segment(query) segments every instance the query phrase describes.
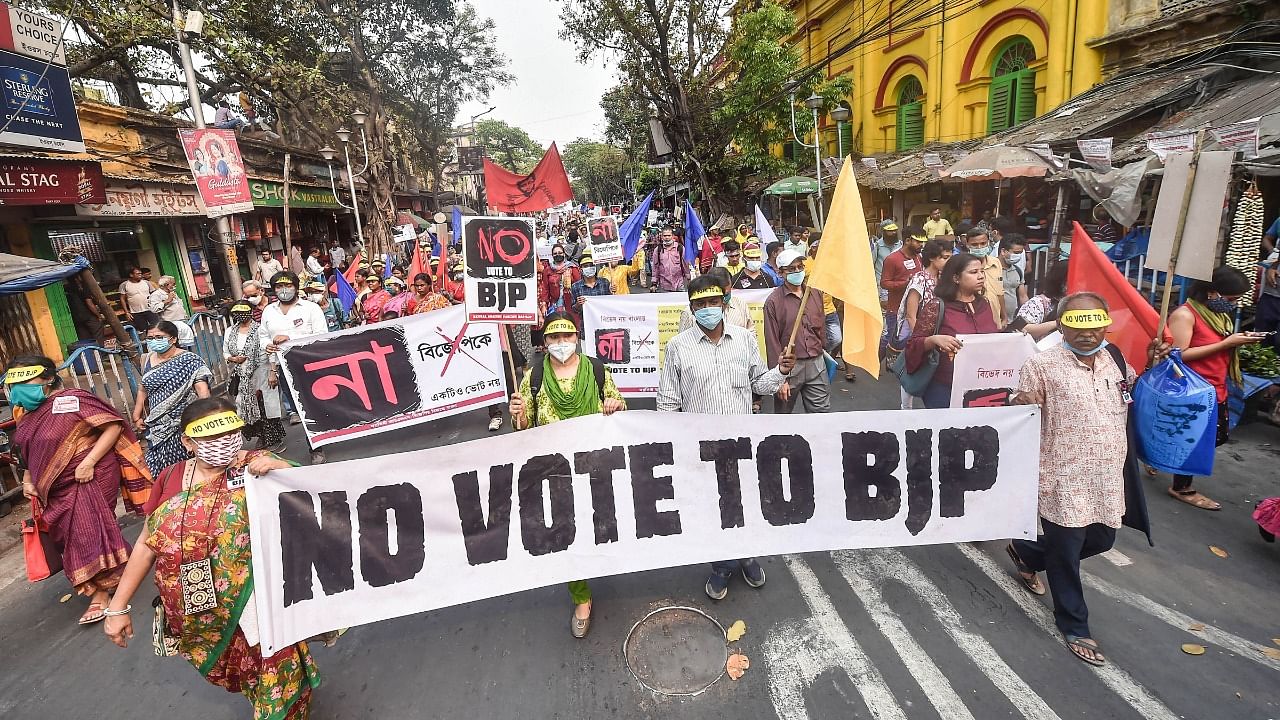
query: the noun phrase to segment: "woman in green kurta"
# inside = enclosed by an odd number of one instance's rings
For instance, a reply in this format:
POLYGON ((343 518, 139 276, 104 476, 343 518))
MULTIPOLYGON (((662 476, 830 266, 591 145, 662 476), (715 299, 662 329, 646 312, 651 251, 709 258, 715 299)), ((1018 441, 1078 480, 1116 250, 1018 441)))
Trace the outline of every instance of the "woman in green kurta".
POLYGON ((163 614, 163 637, 156 650, 163 655, 179 654, 188 660, 209 682, 245 696, 252 704, 254 720, 304 720, 309 714, 312 687, 319 686, 319 675, 304 642, 291 645, 270 656, 262 656, 256 623, 249 611, 254 596, 248 515, 243 484, 245 474, 258 475, 292 465, 268 452, 243 452, 242 420, 235 413, 235 404, 220 396, 193 401, 181 415, 182 442, 195 458, 174 466, 155 490, 163 495, 149 517, 143 540, 136 547, 106 612, 105 634, 123 648, 133 635, 129 601, 153 566, 163 614))
MULTIPOLYGON (((548 316, 543 331, 548 354, 534 357, 517 393, 512 394, 509 410, 515 430, 550 424, 559 420, 601 413, 608 415, 627 407, 606 367, 599 361, 578 352, 579 333, 576 325, 566 316, 558 313, 548 316)), ((575 608, 571 621, 571 632, 576 639, 585 637, 589 628, 592 603, 590 589, 586 581, 569 582, 569 592, 575 608)))

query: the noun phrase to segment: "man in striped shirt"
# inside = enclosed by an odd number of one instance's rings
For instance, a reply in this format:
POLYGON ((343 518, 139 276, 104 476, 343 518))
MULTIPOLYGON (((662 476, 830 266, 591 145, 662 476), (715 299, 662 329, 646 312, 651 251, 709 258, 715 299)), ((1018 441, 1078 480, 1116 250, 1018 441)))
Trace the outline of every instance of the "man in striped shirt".
MULTIPOLYGON (((657 397, 657 410, 662 411, 719 414, 751 414, 753 393, 770 396, 778 391, 795 365, 794 353, 781 353, 777 368, 769 369, 760 356, 757 338, 753 332, 724 322, 725 290, 711 276, 703 275, 690 281, 688 290, 695 326, 681 332, 668 342, 657 397)), ((704 590, 714 600, 724 599, 733 572, 740 568, 747 583, 756 589, 766 582, 765 572, 754 558, 714 562, 704 590)))

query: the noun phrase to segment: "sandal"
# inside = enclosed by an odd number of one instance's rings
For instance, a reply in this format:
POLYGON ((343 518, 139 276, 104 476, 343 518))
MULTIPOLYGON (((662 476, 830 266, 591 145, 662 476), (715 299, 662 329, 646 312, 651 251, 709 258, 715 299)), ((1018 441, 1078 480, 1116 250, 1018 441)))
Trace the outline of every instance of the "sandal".
POLYGON ((1066 634, 1065 638, 1068 649, 1079 659, 1091 665, 1099 667, 1105 665, 1106 660, 1100 650, 1100 646, 1093 639, 1066 634), (1084 653, 1089 653, 1092 657, 1088 656, 1084 653))
POLYGON ((78 625, 87 625, 96 623, 105 619, 105 603, 92 602, 88 607, 86 611, 78 621, 78 625), (95 608, 97 612, 94 614, 95 608))
POLYGON ((1033 571, 1023 562, 1010 542, 1006 547, 1006 551, 1016 568, 1018 577, 1024 588, 1035 595, 1042 596, 1046 594, 1046 590, 1037 573, 1033 571))
POLYGON ((1180 501, 1198 508, 1213 511, 1217 511, 1221 509, 1221 504, 1206 497, 1194 490, 1178 491, 1171 487, 1166 492, 1172 497, 1180 501))

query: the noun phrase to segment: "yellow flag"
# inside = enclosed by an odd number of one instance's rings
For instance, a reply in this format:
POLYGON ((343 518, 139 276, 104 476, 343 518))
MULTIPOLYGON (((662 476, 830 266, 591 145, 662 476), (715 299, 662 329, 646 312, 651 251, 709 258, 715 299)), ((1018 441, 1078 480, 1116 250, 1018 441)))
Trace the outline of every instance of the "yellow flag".
POLYGON ((842 353, 845 362, 861 368, 878 378, 880 368, 879 345, 883 327, 883 318, 870 250, 870 241, 860 195, 851 161, 846 157, 837 183, 809 282, 811 286, 843 301, 845 305, 842 353))

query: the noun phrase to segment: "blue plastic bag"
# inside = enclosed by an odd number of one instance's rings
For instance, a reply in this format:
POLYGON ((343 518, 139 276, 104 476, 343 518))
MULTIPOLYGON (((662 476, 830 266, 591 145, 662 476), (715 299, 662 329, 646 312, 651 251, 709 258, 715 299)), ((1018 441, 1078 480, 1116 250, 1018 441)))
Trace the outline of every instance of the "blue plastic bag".
POLYGON ((1179 350, 1174 349, 1166 360, 1158 364, 1139 378, 1133 393, 1139 457, 1153 468, 1173 474, 1208 476, 1212 474, 1215 454, 1218 409, 1215 388, 1182 362, 1179 350))

